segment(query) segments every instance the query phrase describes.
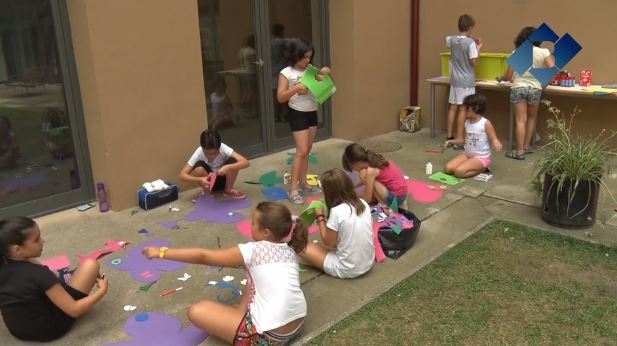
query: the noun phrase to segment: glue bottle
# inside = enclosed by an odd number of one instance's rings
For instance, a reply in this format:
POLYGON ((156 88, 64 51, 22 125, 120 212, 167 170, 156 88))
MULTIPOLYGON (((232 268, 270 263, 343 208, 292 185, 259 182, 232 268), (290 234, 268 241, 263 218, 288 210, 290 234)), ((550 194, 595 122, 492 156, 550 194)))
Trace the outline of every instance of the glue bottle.
POLYGON ((107 212, 109 209, 109 205, 107 201, 107 196, 104 183, 97 183, 97 196, 99 203, 99 208, 100 212, 107 212))
POLYGON ((426 165, 426 166, 425 170, 427 175, 431 175, 432 173, 432 164, 429 160, 426 165))
POLYGON ((291 174, 286 171, 285 172, 283 176, 284 180, 284 184, 290 184, 291 182, 291 174))

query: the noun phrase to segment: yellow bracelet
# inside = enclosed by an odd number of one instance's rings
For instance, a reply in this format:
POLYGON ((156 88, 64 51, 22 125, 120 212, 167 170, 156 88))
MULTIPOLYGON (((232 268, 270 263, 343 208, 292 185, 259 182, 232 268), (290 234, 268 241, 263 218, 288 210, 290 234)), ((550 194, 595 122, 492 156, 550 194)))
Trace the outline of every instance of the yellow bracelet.
POLYGON ((159 257, 160 259, 164 259, 166 251, 168 250, 168 247, 163 247, 159 248, 159 257))

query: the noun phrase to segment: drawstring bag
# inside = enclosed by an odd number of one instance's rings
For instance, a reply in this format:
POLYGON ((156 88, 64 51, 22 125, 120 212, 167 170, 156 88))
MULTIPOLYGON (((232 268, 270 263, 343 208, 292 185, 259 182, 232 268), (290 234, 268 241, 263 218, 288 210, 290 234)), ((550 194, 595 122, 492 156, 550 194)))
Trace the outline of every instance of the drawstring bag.
POLYGON ((385 255, 393 259, 397 259, 413 246, 417 238, 420 229, 421 221, 411 212, 407 210, 399 208, 397 211, 414 224, 412 227, 404 228, 401 229, 400 233, 396 233, 389 227, 380 228, 378 232, 378 237, 385 255))

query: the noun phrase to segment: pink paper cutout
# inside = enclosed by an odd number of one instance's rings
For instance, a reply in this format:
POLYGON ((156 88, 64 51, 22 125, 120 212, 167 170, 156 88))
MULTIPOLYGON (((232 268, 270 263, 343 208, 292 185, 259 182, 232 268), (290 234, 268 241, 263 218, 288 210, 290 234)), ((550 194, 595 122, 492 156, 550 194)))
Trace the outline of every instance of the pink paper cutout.
POLYGON ((78 256, 79 258, 80 265, 84 263, 87 259, 97 260, 101 257, 110 253, 115 252, 125 247, 129 243, 125 241, 119 241, 109 240, 105 242, 105 248, 93 251, 91 254, 84 256, 78 256))
POLYGON ((66 268, 70 268, 71 265, 70 260, 67 256, 64 255, 52 258, 41 261, 41 264, 48 267, 52 271, 66 268))
POLYGON ((212 173, 208 174, 208 178, 209 190, 212 191, 214 187, 216 180, 218 177, 218 173, 216 172, 210 172, 212 173))
POLYGON ((421 203, 430 203, 434 202, 438 200, 443 196, 443 192, 438 185, 433 188, 435 189, 430 189, 428 184, 424 182, 417 180, 407 180, 408 190, 414 200, 421 203))
POLYGON ((322 195, 312 195, 314 196, 310 196, 305 199, 305 203, 309 205, 314 201, 324 200, 324 196, 322 195))
POLYGON ((375 251, 375 258, 378 263, 380 263, 384 261, 386 256, 385 255, 378 237, 379 225, 377 222, 373 222, 374 243, 375 251))

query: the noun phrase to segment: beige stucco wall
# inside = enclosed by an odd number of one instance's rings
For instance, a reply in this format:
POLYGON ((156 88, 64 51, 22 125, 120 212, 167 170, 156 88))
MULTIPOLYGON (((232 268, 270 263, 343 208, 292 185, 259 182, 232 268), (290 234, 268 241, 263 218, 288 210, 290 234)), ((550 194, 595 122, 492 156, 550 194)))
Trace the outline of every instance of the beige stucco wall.
POLYGON ((199 144, 198 135, 206 125, 206 112, 202 72, 197 5, 196 1, 150 0, 69 0, 68 5, 72 34, 87 131, 90 154, 95 182, 101 181, 106 183, 112 207, 115 211, 136 205, 136 189, 144 182, 160 178, 177 182, 177 175, 189 155, 199 144))
POLYGON ((410 0, 373 1, 365 0, 330 0, 331 59, 333 75, 337 86, 337 92, 332 100, 333 137, 355 140, 395 130, 398 126, 398 109, 409 104, 410 49, 410 0))
MULTIPOLYGON (((566 66, 567 70, 577 76, 582 68, 592 68, 594 84, 617 82, 617 69, 614 62, 617 58, 617 45, 613 44, 610 33, 617 31, 617 23, 614 19, 617 8, 617 1, 609 0, 580 1, 576 0, 548 0, 538 1, 524 0, 502 1, 476 0, 461 1, 439 0, 424 0, 420 6, 420 50, 419 65, 420 85, 419 102, 422 107, 426 126, 430 126, 430 89, 425 79, 441 75, 439 53, 447 51, 444 42, 445 36, 457 33, 457 19, 463 12, 472 15, 476 21, 476 26, 472 35, 483 38, 485 52, 512 52, 514 38, 524 26, 537 26, 545 21, 559 36, 569 32, 583 47, 582 51, 566 66)), ((577 103, 584 111, 575 122, 575 128, 587 133, 596 133, 602 128, 617 128, 617 103, 599 99, 568 98, 550 96, 554 103, 567 110, 577 103)), ((507 140, 508 92, 492 92, 487 94, 489 98, 489 114, 503 140, 507 140)), ((444 88, 439 88, 436 108, 438 117, 436 123, 438 129, 445 129, 445 121, 447 96, 444 88)), ((541 108, 540 119, 540 133, 544 133, 545 121, 548 115, 545 110, 541 108)), ((612 142, 617 145, 617 138, 612 142)))

